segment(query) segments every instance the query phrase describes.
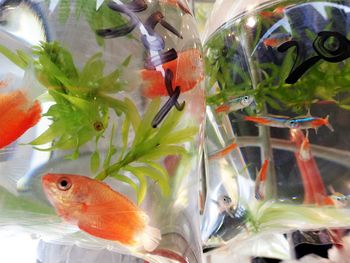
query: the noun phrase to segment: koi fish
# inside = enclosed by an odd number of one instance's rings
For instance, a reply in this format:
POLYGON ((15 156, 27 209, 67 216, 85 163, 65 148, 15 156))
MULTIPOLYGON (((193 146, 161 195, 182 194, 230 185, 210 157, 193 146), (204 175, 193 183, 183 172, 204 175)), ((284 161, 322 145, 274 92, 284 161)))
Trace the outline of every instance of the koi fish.
POLYGON ((331 131, 335 131, 329 122, 329 115, 324 118, 308 116, 305 116, 292 118, 284 116, 272 115, 265 116, 244 116, 245 120, 254 122, 258 124, 267 126, 272 127, 282 128, 299 129, 310 129, 312 128, 316 130, 321 126, 327 126, 331 131))
POLYGON ((213 160, 221 158, 227 155, 228 154, 237 147, 237 144, 235 143, 233 143, 231 144, 222 150, 208 157, 210 158, 207 159, 212 160, 213 160))
POLYGON ((150 98, 158 96, 165 96, 169 95, 166 88, 164 78, 162 72, 164 69, 164 74, 167 69, 172 70, 173 76, 172 83, 172 87, 176 87, 179 86, 181 92, 185 92, 192 89, 204 78, 203 61, 201 53, 198 49, 189 49, 183 52, 179 52, 177 58, 168 62, 164 63, 160 66, 158 66, 156 70, 152 69, 142 69, 140 73, 143 84, 143 95, 150 98))
POLYGON ((248 106, 254 101, 253 97, 249 96, 241 96, 243 97, 238 97, 233 99, 228 102, 217 107, 215 110, 218 113, 227 113, 240 110, 243 109, 248 106))
POLYGON ((16 90, 11 92, 5 93, 0 93, 0 149, 10 144, 16 140, 26 132, 30 128, 36 125, 39 121, 41 117, 41 108, 38 100, 33 103, 27 98, 27 96, 23 90, 16 90))
POLYGON ((273 47, 273 48, 277 47, 286 42, 291 40, 293 38, 289 35, 282 34, 281 36, 276 36, 264 39, 263 42, 264 45, 268 47, 273 47))
POLYGON ((146 251, 153 251, 158 245, 161 238, 160 231, 156 228, 152 227, 148 225, 149 217, 125 196, 115 191, 103 182, 79 175, 63 174, 47 174, 42 177, 42 187, 48 199, 55 209, 58 215, 68 222, 76 225, 83 231, 100 238, 116 241, 128 247, 133 248, 142 245, 146 251))
POLYGON ((265 187, 267 175, 267 172, 269 161, 270 160, 266 159, 263 164, 258 174, 257 175, 255 185, 255 194, 258 199, 264 199, 265 195, 263 192, 263 188, 265 187))

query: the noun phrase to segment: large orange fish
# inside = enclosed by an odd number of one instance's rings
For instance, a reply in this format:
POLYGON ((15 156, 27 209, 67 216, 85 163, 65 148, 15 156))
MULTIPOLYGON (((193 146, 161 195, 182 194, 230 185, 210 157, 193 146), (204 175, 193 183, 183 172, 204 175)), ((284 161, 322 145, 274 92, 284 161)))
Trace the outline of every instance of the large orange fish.
POLYGON ((105 239, 117 241, 126 246, 133 248, 143 246, 145 250, 152 251, 157 247, 161 238, 160 231, 156 228, 148 226, 149 217, 125 196, 115 191, 103 182, 79 175, 63 174, 47 174, 42 177, 42 185, 45 193, 49 201, 55 208, 58 215, 68 222, 76 225, 82 230, 94 236, 105 239))
POLYGON ((161 67, 164 71, 165 74, 166 69, 170 69, 173 74, 172 87, 180 86, 180 92, 184 92, 192 89, 204 78, 203 61, 201 53, 198 49, 189 49, 182 52, 177 53, 177 58, 171 61, 165 63, 157 67, 157 69, 144 69, 140 72, 143 83, 143 94, 148 97, 167 96, 169 95, 165 86, 164 75, 162 74, 162 70, 158 68, 161 67))
POLYGON ((0 149, 8 145, 16 140, 30 128, 37 124, 41 117, 41 109, 40 105, 38 101, 32 102, 31 101, 23 90, 18 90, 5 93, 0 93, 0 149))

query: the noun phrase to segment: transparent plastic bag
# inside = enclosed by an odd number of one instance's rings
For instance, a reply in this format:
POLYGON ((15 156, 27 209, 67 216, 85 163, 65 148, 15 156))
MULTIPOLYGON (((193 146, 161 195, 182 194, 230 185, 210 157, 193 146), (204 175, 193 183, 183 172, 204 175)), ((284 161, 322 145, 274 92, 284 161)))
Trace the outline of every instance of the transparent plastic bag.
POLYGON ((94 249, 104 248, 121 253, 152 259, 152 255, 189 258, 193 262, 201 262, 201 253, 199 233, 198 197, 199 165, 203 139, 204 95, 201 83, 204 76, 200 43, 192 15, 185 2, 149 1, 60 1, 8 1, 1 4, 1 31, 0 58, 3 66, 1 71, 0 108, 3 112, 0 118, 0 226, 6 229, 34 234, 46 241, 94 249), (129 232, 111 231, 120 225, 129 232), (145 247, 144 238, 150 246, 145 247))
POLYGON ((207 196, 201 231, 204 247, 228 246, 233 252, 241 253, 234 248, 246 238, 252 257, 257 252, 249 241, 256 235, 279 232, 284 233, 297 229, 311 229, 329 227, 345 227, 350 225, 348 175, 349 171, 348 122, 349 117, 348 106, 349 91, 347 82, 349 62, 349 5, 345 2, 319 1, 315 2, 253 1, 234 2, 230 1, 217 1, 208 22, 204 41, 207 97, 206 149, 208 159, 207 196))

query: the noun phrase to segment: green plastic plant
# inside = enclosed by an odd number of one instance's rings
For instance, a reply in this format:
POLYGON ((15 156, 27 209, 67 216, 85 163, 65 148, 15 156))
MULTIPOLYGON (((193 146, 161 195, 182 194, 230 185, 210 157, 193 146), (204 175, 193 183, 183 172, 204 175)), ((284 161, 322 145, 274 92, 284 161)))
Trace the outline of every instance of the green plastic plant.
POLYGON ((129 184, 136 191, 138 203, 141 203, 145 196, 147 189, 147 177, 158 183, 165 197, 170 193, 168 173, 158 162, 168 155, 183 155, 188 153, 184 147, 180 146, 183 142, 190 141, 198 131, 198 127, 177 128, 183 113, 173 108, 167 117, 159 127, 153 128, 151 124, 152 120, 160 109, 160 97, 151 101, 145 114, 141 117, 135 105, 129 98, 117 99, 111 95, 124 90, 128 84, 121 77, 123 72, 130 62, 131 56, 127 57, 122 64, 105 76, 104 71, 105 64, 101 54, 97 53, 89 59, 80 71, 75 65, 73 58, 70 53, 56 42, 43 43, 39 46, 33 48, 33 57, 20 51, 14 53, 0 45, 0 52, 17 65, 23 69, 34 68, 34 74, 38 80, 47 90, 54 103, 44 115, 49 118, 52 122, 48 129, 30 143, 38 150, 50 151, 57 150, 67 150, 72 152, 67 158, 74 160, 79 157, 79 148, 89 142, 95 143, 95 150, 91 155, 90 162, 91 170, 96 174, 96 179, 103 180, 109 176, 129 184), (112 143, 115 136, 115 124, 110 122, 109 118, 113 111, 122 121, 121 133, 122 145, 120 150, 112 143), (104 135, 109 126, 111 131, 110 143, 102 165, 101 164, 101 156, 98 142, 104 135), (52 147, 46 148, 39 147, 50 142, 52 147))
MULTIPOLYGON (((110 9, 104 1, 97 10, 96 8, 96 0, 78 0, 74 1, 68 0, 56 0, 59 1, 58 6, 58 15, 60 23, 66 23, 68 19, 73 13, 72 6, 74 6, 74 17, 78 20, 83 16, 86 21, 94 33, 96 30, 104 28, 116 27, 122 25, 126 23, 126 21, 121 14, 110 9)), ((103 38, 95 34, 97 42, 101 45, 104 43, 103 38)), ((52 0, 48 0, 49 5, 52 0)))
MULTIPOLYGON (((246 95, 254 96, 258 111, 262 109, 267 105, 276 110, 289 110, 298 115, 307 113, 311 106, 316 103, 323 102, 336 104, 343 109, 350 110, 350 97, 348 96, 350 80, 348 76, 350 72, 350 64, 345 61, 338 63, 332 63, 320 60, 310 69, 294 84, 286 84, 285 80, 290 72, 296 59, 296 53, 293 47, 283 54, 283 59, 279 65, 272 62, 262 62, 257 54, 262 52, 271 53, 277 53, 276 48, 264 46, 261 42, 261 48, 252 55, 247 46, 254 48, 274 20, 262 19, 257 13, 255 29, 242 32, 247 21, 245 17, 237 24, 227 25, 224 29, 217 31, 205 45, 207 55, 205 59, 205 67, 208 78, 207 82, 208 92, 207 102, 211 105, 219 105, 231 98, 246 95), (242 37, 244 38, 245 46, 241 46, 242 37), (213 90, 213 86, 218 88, 213 90)), ((298 41, 313 41, 318 34, 307 29, 305 31, 307 38, 298 41)), ((293 32, 293 38, 298 40, 298 32, 293 32)), ((264 11, 274 11, 274 6, 264 11)), ((331 24, 324 29, 332 28, 331 24)))

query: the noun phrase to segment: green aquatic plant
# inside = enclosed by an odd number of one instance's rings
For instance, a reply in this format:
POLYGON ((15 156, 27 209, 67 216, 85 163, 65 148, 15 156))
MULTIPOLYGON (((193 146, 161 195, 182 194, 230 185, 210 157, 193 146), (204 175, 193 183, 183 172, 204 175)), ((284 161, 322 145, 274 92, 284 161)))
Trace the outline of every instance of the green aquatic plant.
MULTIPOLYGON (((294 66, 298 66, 301 62, 294 47, 283 53, 278 52, 276 48, 263 46, 252 55, 252 51, 247 46, 255 48, 262 36, 270 26, 271 21, 263 20, 257 16, 255 30, 248 31, 244 34, 240 34, 240 27, 244 27, 247 19, 242 19, 238 24, 234 24, 216 33, 205 45, 207 53, 205 60, 205 67, 208 78, 207 83, 208 93, 207 102, 212 105, 219 105, 232 98, 244 95, 252 95, 255 99, 258 111, 262 110, 266 105, 276 110, 290 110, 297 114, 306 114, 314 103, 333 103, 346 110, 350 110, 350 96, 344 97, 349 91, 350 79, 350 64, 344 61, 337 63, 331 63, 321 59, 316 63, 294 84, 284 83, 294 66), (281 58, 274 62, 266 62, 267 58, 262 59, 264 50, 281 58), (242 47, 241 41, 247 44, 242 47)), ((293 38, 301 42, 305 41, 312 43, 318 35, 308 29, 305 32, 307 39, 300 39, 298 32, 293 32, 293 38)))
MULTIPOLYGON (((74 7, 74 16, 78 20, 83 16, 86 21, 94 33, 97 29, 107 28, 120 26, 126 23, 126 20, 120 13, 110 10, 104 0, 98 9, 96 8, 97 2, 96 0, 78 0, 74 1, 68 0, 48 0, 48 5, 55 1, 58 1, 58 18, 61 23, 66 23, 68 19, 72 14, 73 12, 71 9, 74 7)), ((97 41, 101 46, 104 42, 103 38, 95 34, 97 41)))
POLYGON ((172 110, 158 128, 152 128, 152 120, 160 109, 160 98, 153 99, 142 117, 130 98, 118 99, 110 95, 125 90, 127 84, 122 77, 124 71, 128 66, 131 56, 127 57, 115 70, 106 75, 104 73, 105 64, 101 53, 94 54, 80 70, 75 66, 73 58, 70 53, 57 42, 43 43, 33 48, 33 57, 20 51, 14 53, 0 45, 0 52, 22 69, 27 70, 32 67, 37 80, 46 88, 50 97, 54 103, 43 116, 51 120, 50 127, 30 143, 38 150, 45 151, 63 150, 72 152, 65 157, 74 160, 79 157, 79 148, 89 142, 93 142, 96 147, 90 158, 90 165, 92 172, 97 173, 96 179, 103 180, 109 176, 128 184, 136 191, 138 204, 142 202, 147 192, 147 177, 158 183, 164 196, 169 195, 170 191, 168 172, 158 162, 168 155, 186 155, 187 151, 181 144, 191 140, 198 131, 198 127, 186 127, 181 129, 177 128, 184 111, 172 110), (122 146, 120 150, 114 145, 115 131, 116 124, 110 122, 110 115, 114 112, 122 122, 121 129, 121 136, 122 146), (99 141, 104 136, 109 127, 111 131, 108 149, 102 164, 99 141), (52 145, 43 149, 43 145, 48 143, 52 145), (129 174, 133 175, 133 180, 129 174))
POLYGON ((317 207, 315 206, 299 205, 282 203, 271 201, 258 201, 256 200, 247 205, 246 218, 247 227, 250 232, 257 233, 267 231, 281 230, 285 231, 288 229, 300 229, 301 223, 305 229, 312 228, 319 228, 326 227, 330 225, 342 227, 350 224, 350 220, 346 213, 334 207, 328 206, 317 207))

